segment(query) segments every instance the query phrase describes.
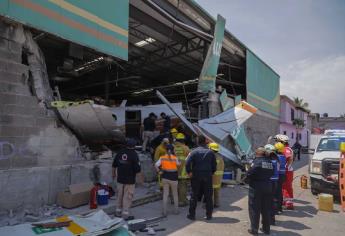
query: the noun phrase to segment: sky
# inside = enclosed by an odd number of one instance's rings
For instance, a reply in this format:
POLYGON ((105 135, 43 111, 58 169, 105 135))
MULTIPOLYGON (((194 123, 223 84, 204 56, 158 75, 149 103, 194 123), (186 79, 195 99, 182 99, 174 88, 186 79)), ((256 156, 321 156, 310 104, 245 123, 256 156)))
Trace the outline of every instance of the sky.
POLYGON ((195 0, 214 17, 219 14, 226 18, 226 28, 279 74, 281 78, 280 85, 281 94, 287 95, 292 98, 296 97, 303 98, 308 104, 312 112, 327 113, 331 116, 338 116, 345 113, 345 0, 195 0))

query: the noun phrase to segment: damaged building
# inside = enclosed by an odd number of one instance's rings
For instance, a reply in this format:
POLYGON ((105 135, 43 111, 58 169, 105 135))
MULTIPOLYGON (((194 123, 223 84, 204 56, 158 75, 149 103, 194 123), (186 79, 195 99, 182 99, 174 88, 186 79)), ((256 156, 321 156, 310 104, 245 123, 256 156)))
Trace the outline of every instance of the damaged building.
POLYGON ((198 80, 215 30, 216 20, 192 0, 152 0, 138 1, 134 0, 102 1, 84 3, 60 0, 43 1, 21 0, 0 0, 0 189, 4 190, 0 196, 0 210, 16 209, 26 205, 55 204, 57 193, 64 190, 68 185, 92 180, 92 170, 97 164, 102 171, 100 178, 107 183, 111 181, 111 160, 99 161, 96 153, 114 145, 128 136, 140 138, 141 121, 149 114, 141 108, 145 106, 156 106, 163 103, 156 95, 157 90, 184 112, 188 120, 195 121, 215 115, 222 111, 218 101, 225 96, 232 107, 242 99, 259 109, 256 114, 245 123, 244 130, 253 148, 265 143, 268 137, 279 132, 279 76, 230 32, 225 29, 216 80, 217 90, 213 95, 198 92, 198 80), (107 113, 110 107, 111 119, 106 122, 91 122, 101 118, 103 112, 107 113), (65 110, 84 105, 77 118, 65 110), (82 114, 86 109, 91 109, 94 115, 82 114), (98 136, 98 130, 105 131, 98 136))

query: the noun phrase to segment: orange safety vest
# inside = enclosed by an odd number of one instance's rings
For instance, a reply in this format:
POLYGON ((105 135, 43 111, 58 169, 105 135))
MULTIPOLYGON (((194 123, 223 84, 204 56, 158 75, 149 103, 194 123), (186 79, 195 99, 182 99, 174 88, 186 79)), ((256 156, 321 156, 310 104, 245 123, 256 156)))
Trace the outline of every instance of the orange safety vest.
POLYGON ((160 157, 161 163, 161 169, 164 171, 170 172, 174 172, 177 171, 177 157, 175 155, 171 155, 169 156, 168 154, 160 157))

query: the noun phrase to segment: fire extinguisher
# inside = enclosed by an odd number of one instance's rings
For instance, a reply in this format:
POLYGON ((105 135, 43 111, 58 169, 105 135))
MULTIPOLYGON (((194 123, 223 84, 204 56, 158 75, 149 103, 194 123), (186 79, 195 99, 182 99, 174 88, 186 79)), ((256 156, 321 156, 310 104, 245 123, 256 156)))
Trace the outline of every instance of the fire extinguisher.
POLYGON ((97 207, 97 194, 99 187, 97 186, 95 186, 91 189, 90 194, 90 202, 89 200, 90 209, 96 209, 97 207))

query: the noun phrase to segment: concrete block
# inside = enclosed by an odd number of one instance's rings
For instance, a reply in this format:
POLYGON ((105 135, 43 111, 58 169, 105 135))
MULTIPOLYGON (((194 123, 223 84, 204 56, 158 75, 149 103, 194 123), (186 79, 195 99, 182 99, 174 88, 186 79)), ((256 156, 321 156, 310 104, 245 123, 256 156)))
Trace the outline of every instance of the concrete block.
POLYGON ((16 156, 12 157, 11 160, 11 169, 18 168, 25 168, 36 167, 38 162, 38 157, 33 154, 33 156, 28 156, 28 154, 27 153, 24 157, 21 153, 17 153, 16 156))
POLYGON ((11 52, 10 50, 2 49, 0 46, 0 58, 6 58, 8 60, 13 61, 19 63, 20 63, 22 59, 21 56, 21 52, 11 52))
POLYGON ((56 124, 56 120, 53 118, 37 118, 36 121, 36 126, 41 127, 46 127, 51 125, 55 125, 56 124))
MULTIPOLYGON (((22 49, 23 47, 21 43, 13 41, 9 41, 9 50, 11 53, 15 53, 21 55, 22 53, 22 49)), ((21 62, 21 61, 22 60, 18 61, 21 62)))
MULTIPOLYGON (((41 109, 37 108, 38 109, 34 108, 17 105, 4 105, 3 108, 3 114, 13 115, 30 116, 36 116, 38 113, 40 116, 41 112, 41 109)), ((0 106, 1 108, 1 104, 0 106)))
POLYGON ((24 74, 28 73, 28 66, 24 65, 20 63, 15 62, 6 60, 7 59, 0 58, 0 71, 9 71, 13 73, 21 74, 25 73, 24 74))
POLYGON ((13 105, 17 104, 17 96, 12 94, 4 94, 0 93, 0 97, 1 105, 4 105, 9 104, 13 105))
POLYGON ((28 86, 21 84, 12 83, 0 82, 0 93, 5 93, 21 95, 31 96, 31 93, 28 86))
POLYGON ((101 172, 101 176, 100 181, 105 183, 110 184, 113 182, 112 177, 112 160, 102 160, 102 164, 101 162, 99 165, 101 172))
POLYGON ((38 135, 40 132, 40 128, 38 127, 24 127, 23 130, 23 136, 27 136, 38 135))
POLYGON ((71 184, 74 184, 87 182, 91 181, 91 172, 96 163, 94 162, 89 162, 91 163, 87 163, 80 165, 72 165, 71 170, 71 184))
POLYGON ((56 199, 58 192, 65 191, 63 190, 67 189, 70 184, 70 180, 71 168, 70 166, 58 166, 56 167, 52 167, 51 166, 49 180, 50 178, 50 187, 48 200, 48 204, 52 204, 56 203, 56 199))
MULTIPOLYGON (((9 40, 5 38, 1 37, 0 38, 0 49, 4 50, 8 50, 9 46, 9 40)), ((1 30, 3 30, 3 29, 0 25, 0 37, 1 35, 1 30)))
POLYGON ((34 127, 36 124, 36 120, 34 117, 17 115, 0 115, 0 125, 15 126, 17 126, 19 123, 21 126, 34 127))
POLYGON ((8 156, 3 156, 3 154, 0 158, 0 170, 6 170, 11 168, 11 162, 10 158, 6 157, 8 156))
POLYGON ((16 104, 21 104, 22 106, 29 107, 37 107, 38 105, 38 100, 37 98, 33 96, 29 96, 17 95, 16 98, 16 104))
POLYGON ((13 83, 24 84, 25 82, 26 75, 24 74, 13 73, 9 71, 0 71, 0 81, 3 82, 8 82, 13 83))
POLYGON ((2 125, 0 125, 0 137, 22 137, 24 133, 24 128, 26 127, 14 127, 2 125))
POLYGON ((0 170, 0 189, 6 189, 6 191, 2 191, 2 194, 0 194, 0 204, 1 210, 5 210, 14 209, 20 206, 30 204, 36 207, 42 206, 44 203, 48 202, 49 190, 51 186, 49 184, 49 178, 50 168, 22 168, 24 169, 4 170, 0 170))

